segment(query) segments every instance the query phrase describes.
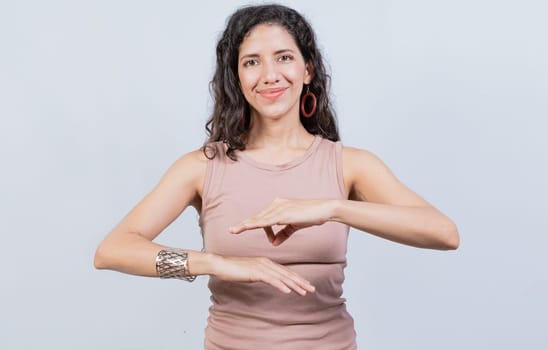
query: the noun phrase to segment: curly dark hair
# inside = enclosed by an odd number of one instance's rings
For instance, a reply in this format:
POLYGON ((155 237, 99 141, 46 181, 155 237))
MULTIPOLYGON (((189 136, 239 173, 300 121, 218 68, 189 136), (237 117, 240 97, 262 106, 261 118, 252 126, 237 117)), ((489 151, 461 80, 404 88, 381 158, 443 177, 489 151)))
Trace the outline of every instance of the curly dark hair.
MULTIPOLYGON (((300 119, 302 124, 309 133, 334 141, 340 140, 335 114, 329 100, 329 92, 330 78, 324 66, 321 54, 316 44, 315 35, 310 25, 296 10, 280 5, 273 5, 248 6, 238 9, 228 20, 227 25, 218 42, 216 50, 216 68, 213 78, 210 83, 210 88, 214 101, 214 110, 205 127, 208 137, 206 144, 217 141, 224 141, 227 145, 226 155, 236 161, 235 150, 245 150, 250 123, 250 108, 239 86, 238 69, 238 58, 240 46, 247 34, 256 26, 262 24, 276 24, 285 28, 293 37, 306 63, 311 65, 313 77, 308 89, 317 96, 317 110, 312 118, 304 118, 301 114, 300 119)), ((215 152, 211 153, 209 147, 204 147, 204 153, 209 158, 215 157, 215 152)), ((304 88, 301 97, 305 93, 304 88)))

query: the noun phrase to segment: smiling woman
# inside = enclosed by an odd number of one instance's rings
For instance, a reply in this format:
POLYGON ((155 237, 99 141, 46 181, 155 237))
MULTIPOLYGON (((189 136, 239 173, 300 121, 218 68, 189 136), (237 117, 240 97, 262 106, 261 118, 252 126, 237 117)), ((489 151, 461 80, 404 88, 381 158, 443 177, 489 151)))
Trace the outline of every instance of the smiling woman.
POLYGON ((255 114, 270 119, 277 119, 289 114, 298 115, 300 96, 304 85, 309 85, 312 78, 311 66, 306 64, 293 38, 284 27, 273 24, 261 24, 252 29, 240 46, 238 75, 242 92, 251 109, 251 121, 256 120, 255 114))
POLYGON ((206 126, 210 138, 203 147, 183 156, 174 163, 158 184, 108 235, 97 249, 94 266, 138 275, 193 280, 198 275, 209 275, 212 304, 206 330, 205 349, 356 349, 353 320, 347 311, 342 293, 348 233, 351 227, 397 242, 418 247, 437 249, 457 249, 460 235, 452 221, 400 182, 379 158, 367 151, 346 147, 340 143, 335 117, 329 102, 328 78, 310 26, 302 16, 292 9, 277 5, 243 7, 231 16, 217 46, 217 67, 211 86, 214 96, 214 111, 206 126), (162 246, 151 242, 191 204, 200 212, 200 224, 204 238, 204 251, 200 252, 162 246))

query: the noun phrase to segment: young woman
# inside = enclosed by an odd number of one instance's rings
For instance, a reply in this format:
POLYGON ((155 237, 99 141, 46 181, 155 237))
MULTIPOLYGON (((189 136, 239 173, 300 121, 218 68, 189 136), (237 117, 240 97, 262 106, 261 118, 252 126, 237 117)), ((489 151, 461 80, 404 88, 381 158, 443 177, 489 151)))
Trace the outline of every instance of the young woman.
POLYGON ((342 292, 348 231, 351 227, 397 242, 418 247, 437 249, 457 249, 459 242, 457 228, 452 221, 400 182, 376 156, 367 151, 342 146, 328 95, 328 78, 311 28, 302 16, 292 9, 277 5, 243 7, 231 16, 217 47, 217 68, 211 84, 214 95, 214 111, 206 126, 210 137, 205 146, 178 159, 155 187, 108 235, 97 249, 94 266, 138 275, 191 280, 197 275, 208 275, 212 301, 206 332, 205 349, 356 349, 353 320, 346 310, 342 292), (204 244, 203 252, 165 247, 152 241, 190 205, 199 212, 204 244))

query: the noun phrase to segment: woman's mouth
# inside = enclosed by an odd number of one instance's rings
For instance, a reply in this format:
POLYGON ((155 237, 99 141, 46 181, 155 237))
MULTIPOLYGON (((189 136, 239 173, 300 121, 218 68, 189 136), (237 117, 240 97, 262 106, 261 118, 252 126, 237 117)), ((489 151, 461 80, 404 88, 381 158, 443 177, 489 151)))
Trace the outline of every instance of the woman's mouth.
POLYGON ((275 99, 282 95, 287 89, 288 88, 284 87, 282 88, 273 88, 260 90, 259 93, 262 97, 264 97, 268 99, 275 99))

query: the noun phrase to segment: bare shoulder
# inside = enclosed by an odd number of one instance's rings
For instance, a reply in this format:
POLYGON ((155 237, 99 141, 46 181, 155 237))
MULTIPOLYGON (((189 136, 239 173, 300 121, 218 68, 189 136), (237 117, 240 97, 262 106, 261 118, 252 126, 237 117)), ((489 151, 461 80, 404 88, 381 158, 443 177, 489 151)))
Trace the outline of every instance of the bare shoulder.
POLYGON ((343 146, 343 153, 342 151, 343 161, 352 166, 384 166, 384 164, 380 158, 372 152, 370 151, 353 147, 343 146))
MULTIPOLYGON (((203 147, 184 154, 177 159, 174 163, 172 167, 177 170, 182 170, 189 171, 194 170, 188 168, 205 168, 207 164, 208 160, 204 152, 203 147)), ((193 169, 198 172, 199 172, 199 169, 193 169)))
POLYGON ((172 163, 170 167, 165 172, 156 186, 148 197, 156 198, 172 205, 183 208, 189 205, 199 208, 201 203, 201 193, 206 171, 207 163, 207 158, 201 148, 195 150, 182 155, 172 163))
POLYGON ((195 190, 196 194, 200 195, 205 177, 208 160, 204 152, 203 147, 182 155, 174 162, 165 174, 162 181, 172 181, 188 187, 190 185, 195 190))
POLYGON ((200 194, 207 164, 207 159, 202 150, 198 149, 181 156, 172 163, 155 187, 126 215, 119 225, 122 232, 138 232, 152 241, 161 232, 190 205, 200 209, 201 199, 200 194))
POLYGON ((393 173, 383 160, 371 151, 350 147, 344 147, 342 152, 343 172, 345 182, 348 189, 349 199, 367 201, 386 204, 407 205, 428 205, 424 200, 401 182, 393 173))
POLYGON ((353 181, 357 177, 362 177, 370 175, 375 172, 382 171, 390 171, 383 161, 376 155, 372 152, 367 150, 351 147, 344 146, 342 152, 343 172, 346 179, 353 181))

